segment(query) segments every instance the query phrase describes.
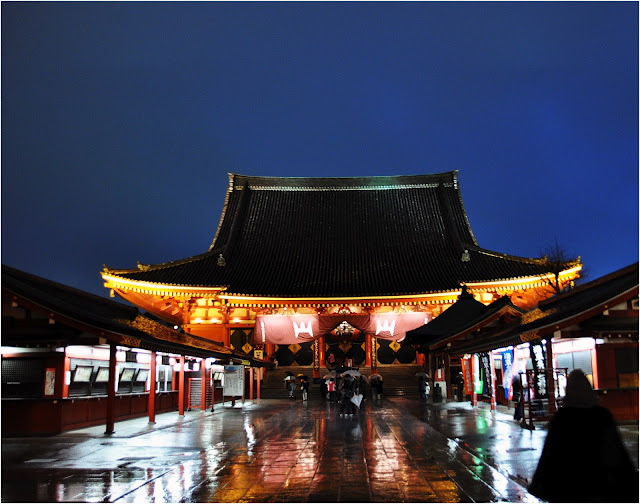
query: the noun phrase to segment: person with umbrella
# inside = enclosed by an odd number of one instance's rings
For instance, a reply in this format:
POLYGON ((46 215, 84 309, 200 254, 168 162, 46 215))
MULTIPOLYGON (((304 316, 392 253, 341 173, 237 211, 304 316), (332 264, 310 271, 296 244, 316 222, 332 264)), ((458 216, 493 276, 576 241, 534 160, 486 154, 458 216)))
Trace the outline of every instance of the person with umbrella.
POLYGON ((341 397, 341 401, 342 401, 340 414, 341 418, 345 412, 346 408, 346 415, 352 416, 355 412, 355 405, 351 400, 354 396, 356 392, 356 386, 355 379, 350 375, 344 375, 342 382, 342 386, 340 387, 341 397))
POLYGON ((295 377, 291 374, 287 376, 284 379, 287 386, 289 393, 289 399, 291 400, 295 400, 295 396, 296 386, 297 388, 295 377))
POLYGON ((309 386, 308 377, 305 375, 300 375, 301 388, 303 401, 306 401, 308 397, 308 392, 309 386))
POLYGON ((372 393, 372 397, 374 400, 377 399, 378 395, 382 396, 382 385, 383 379, 381 375, 377 373, 370 374, 370 385, 372 393))

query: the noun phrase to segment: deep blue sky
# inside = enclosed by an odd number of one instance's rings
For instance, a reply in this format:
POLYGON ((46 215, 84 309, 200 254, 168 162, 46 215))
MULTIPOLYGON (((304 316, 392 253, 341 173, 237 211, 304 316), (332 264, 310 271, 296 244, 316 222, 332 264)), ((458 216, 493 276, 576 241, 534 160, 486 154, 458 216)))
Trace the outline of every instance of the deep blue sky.
POLYGON ((206 251, 213 238, 222 210, 229 172, 270 176, 354 176, 434 173, 458 169, 462 196, 474 234, 482 248, 533 258, 556 239, 569 253, 582 256, 591 280, 638 260, 638 2, 410 3, 206 3, 124 2, 12 3, 2 1, 2 263, 106 296, 99 273, 103 264, 122 268, 183 258, 206 251))

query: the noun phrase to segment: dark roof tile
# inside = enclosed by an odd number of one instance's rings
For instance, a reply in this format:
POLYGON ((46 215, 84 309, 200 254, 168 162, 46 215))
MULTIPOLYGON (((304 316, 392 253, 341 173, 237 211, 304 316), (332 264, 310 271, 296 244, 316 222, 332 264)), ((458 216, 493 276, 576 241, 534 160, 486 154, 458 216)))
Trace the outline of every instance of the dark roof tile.
POLYGON ((214 241, 207 253, 173 262, 151 266, 141 270, 108 270, 114 274, 134 280, 163 284, 214 287, 226 287, 229 293, 283 297, 344 297, 417 294, 458 289, 460 283, 510 279, 548 273, 549 269, 541 260, 521 258, 495 253, 478 247, 467 218, 457 181, 457 171, 430 175, 384 177, 316 178, 252 177, 231 174, 225 207, 214 241), (218 254, 223 254, 227 266, 218 266, 218 254), (470 262, 461 261, 464 250, 469 250, 470 262))

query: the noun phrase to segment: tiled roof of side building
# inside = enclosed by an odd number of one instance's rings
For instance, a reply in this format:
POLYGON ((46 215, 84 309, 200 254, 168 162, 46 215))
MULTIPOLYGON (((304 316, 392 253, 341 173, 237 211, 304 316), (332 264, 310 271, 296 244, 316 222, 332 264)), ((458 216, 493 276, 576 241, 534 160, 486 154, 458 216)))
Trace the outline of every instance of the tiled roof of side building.
POLYGON ((550 270, 543 261, 506 255, 480 248, 473 235, 463 204, 455 171, 430 175, 385 177, 319 178, 251 177, 231 174, 226 201, 215 237, 208 253, 168 263, 143 267, 138 270, 107 270, 113 274, 129 279, 168 285, 212 287, 226 287, 228 293, 281 297, 351 297, 417 294, 455 290, 461 283, 511 279, 540 275, 550 270), (217 265, 220 253, 224 258, 224 266, 217 265), (467 250, 469 261, 461 260, 467 250))

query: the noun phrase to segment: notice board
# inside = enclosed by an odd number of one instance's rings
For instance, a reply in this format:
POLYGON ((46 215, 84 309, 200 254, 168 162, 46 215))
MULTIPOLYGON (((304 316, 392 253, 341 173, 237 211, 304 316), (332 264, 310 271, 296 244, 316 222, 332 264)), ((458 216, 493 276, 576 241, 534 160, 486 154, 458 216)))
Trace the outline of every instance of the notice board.
POLYGON ((224 374, 223 395, 229 397, 238 397, 243 396, 244 386, 244 366, 238 366, 228 365, 224 367, 224 374))

